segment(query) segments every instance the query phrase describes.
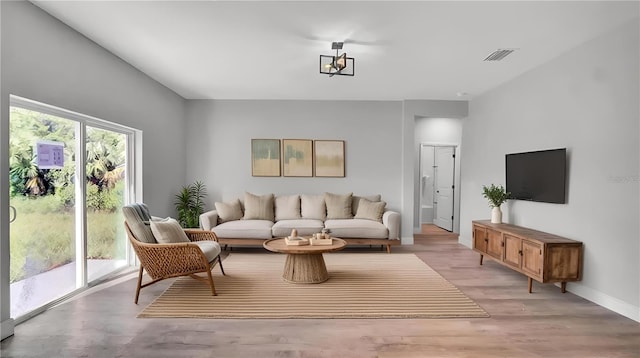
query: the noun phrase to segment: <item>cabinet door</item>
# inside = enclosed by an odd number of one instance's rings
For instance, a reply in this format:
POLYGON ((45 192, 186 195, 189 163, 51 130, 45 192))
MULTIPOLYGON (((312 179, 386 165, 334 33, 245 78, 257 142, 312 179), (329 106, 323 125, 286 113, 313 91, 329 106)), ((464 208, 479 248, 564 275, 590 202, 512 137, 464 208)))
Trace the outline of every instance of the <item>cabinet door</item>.
POLYGON ((490 230, 492 229, 487 229, 487 249, 486 247, 487 254, 501 261, 503 257, 503 242, 502 233, 498 231, 490 230))
POLYGON ((521 267, 522 244, 522 240, 519 238, 508 234, 504 234, 504 263, 511 266, 517 268, 521 267))
POLYGON ((542 245, 538 243, 527 240, 522 240, 522 271, 530 276, 539 280, 542 280, 542 270, 543 262, 542 245))
POLYGON ((474 225, 473 230, 474 248, 479 251, 486 253, 487 252, 486 243, 486 229, 482 227, 474 225))

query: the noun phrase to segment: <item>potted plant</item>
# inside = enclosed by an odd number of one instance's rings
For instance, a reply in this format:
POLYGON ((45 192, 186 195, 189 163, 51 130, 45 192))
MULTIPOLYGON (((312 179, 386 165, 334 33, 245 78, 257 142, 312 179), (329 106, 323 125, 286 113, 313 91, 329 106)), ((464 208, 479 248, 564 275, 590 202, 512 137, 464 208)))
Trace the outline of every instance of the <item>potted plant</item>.
POLYGON ((500 206, 510 198, 511 193, 506 191, 502 185, 497 185, 492 184, 488 187, 483 185, 483 197, 487 198, 489 202, 489 206, 493 208, 492 210, 491 223, 502 223, 502 214, 500 206))
POLYGON ((189 185, 183 186, 179 194, 175 195, 176 200, 174 204, 178 213, 178 221, 183 228, 199 228, 199 216, 204 212, 204 197, 206 197, 206 188, 203 182, 197 181, 194 183, 189 185))

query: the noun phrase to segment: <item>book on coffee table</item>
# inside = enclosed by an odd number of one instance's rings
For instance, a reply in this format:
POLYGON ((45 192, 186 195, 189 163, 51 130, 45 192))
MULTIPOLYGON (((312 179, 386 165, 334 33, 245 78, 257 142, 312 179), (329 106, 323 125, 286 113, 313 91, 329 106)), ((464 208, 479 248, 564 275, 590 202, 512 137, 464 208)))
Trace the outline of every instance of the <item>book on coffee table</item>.
POLYGON ((304 238, 300 237, 285 237, 285 241, 286 245, 293 246, 298 246, 309 245, 309 239, 304 238))

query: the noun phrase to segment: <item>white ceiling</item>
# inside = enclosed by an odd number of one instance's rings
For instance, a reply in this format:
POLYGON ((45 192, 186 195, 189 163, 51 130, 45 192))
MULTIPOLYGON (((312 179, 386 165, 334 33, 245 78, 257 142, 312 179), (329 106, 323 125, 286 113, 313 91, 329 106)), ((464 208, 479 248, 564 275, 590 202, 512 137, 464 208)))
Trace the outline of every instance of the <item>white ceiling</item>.
POLYGON ((379 1, 252 1, 32 1, 36 5, 185 98, 246 99, 339 99, 364 100, 441 99, 469 99, 513 78, 595 37, 639 16, 639 2, 583 1, 553 2, 549 1, 520 2, 442 1, 383 2, 379 1), (332 55, 331 41, 347 41, 343 50, 356 59, 355 77, 319 75, 319 54, 332 55), (519 48, 501 62, 483 62, 485 57, 499 48, 519 48), (470 94, 459 98, 460 91, 470 94))

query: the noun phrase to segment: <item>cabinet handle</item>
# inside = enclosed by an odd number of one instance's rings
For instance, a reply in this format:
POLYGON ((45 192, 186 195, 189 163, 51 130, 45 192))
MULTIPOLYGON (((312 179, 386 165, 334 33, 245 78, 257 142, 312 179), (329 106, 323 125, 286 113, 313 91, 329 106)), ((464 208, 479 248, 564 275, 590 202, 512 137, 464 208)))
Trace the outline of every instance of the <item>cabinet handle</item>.
POLYGON ((522 250, 518 250, 520 251, 518 252, 521 257, 523 255, 523 251, 522 250))
POLYGON ((501 242, 501 247, 504 247, 505 245, 504 241, 501 242))

